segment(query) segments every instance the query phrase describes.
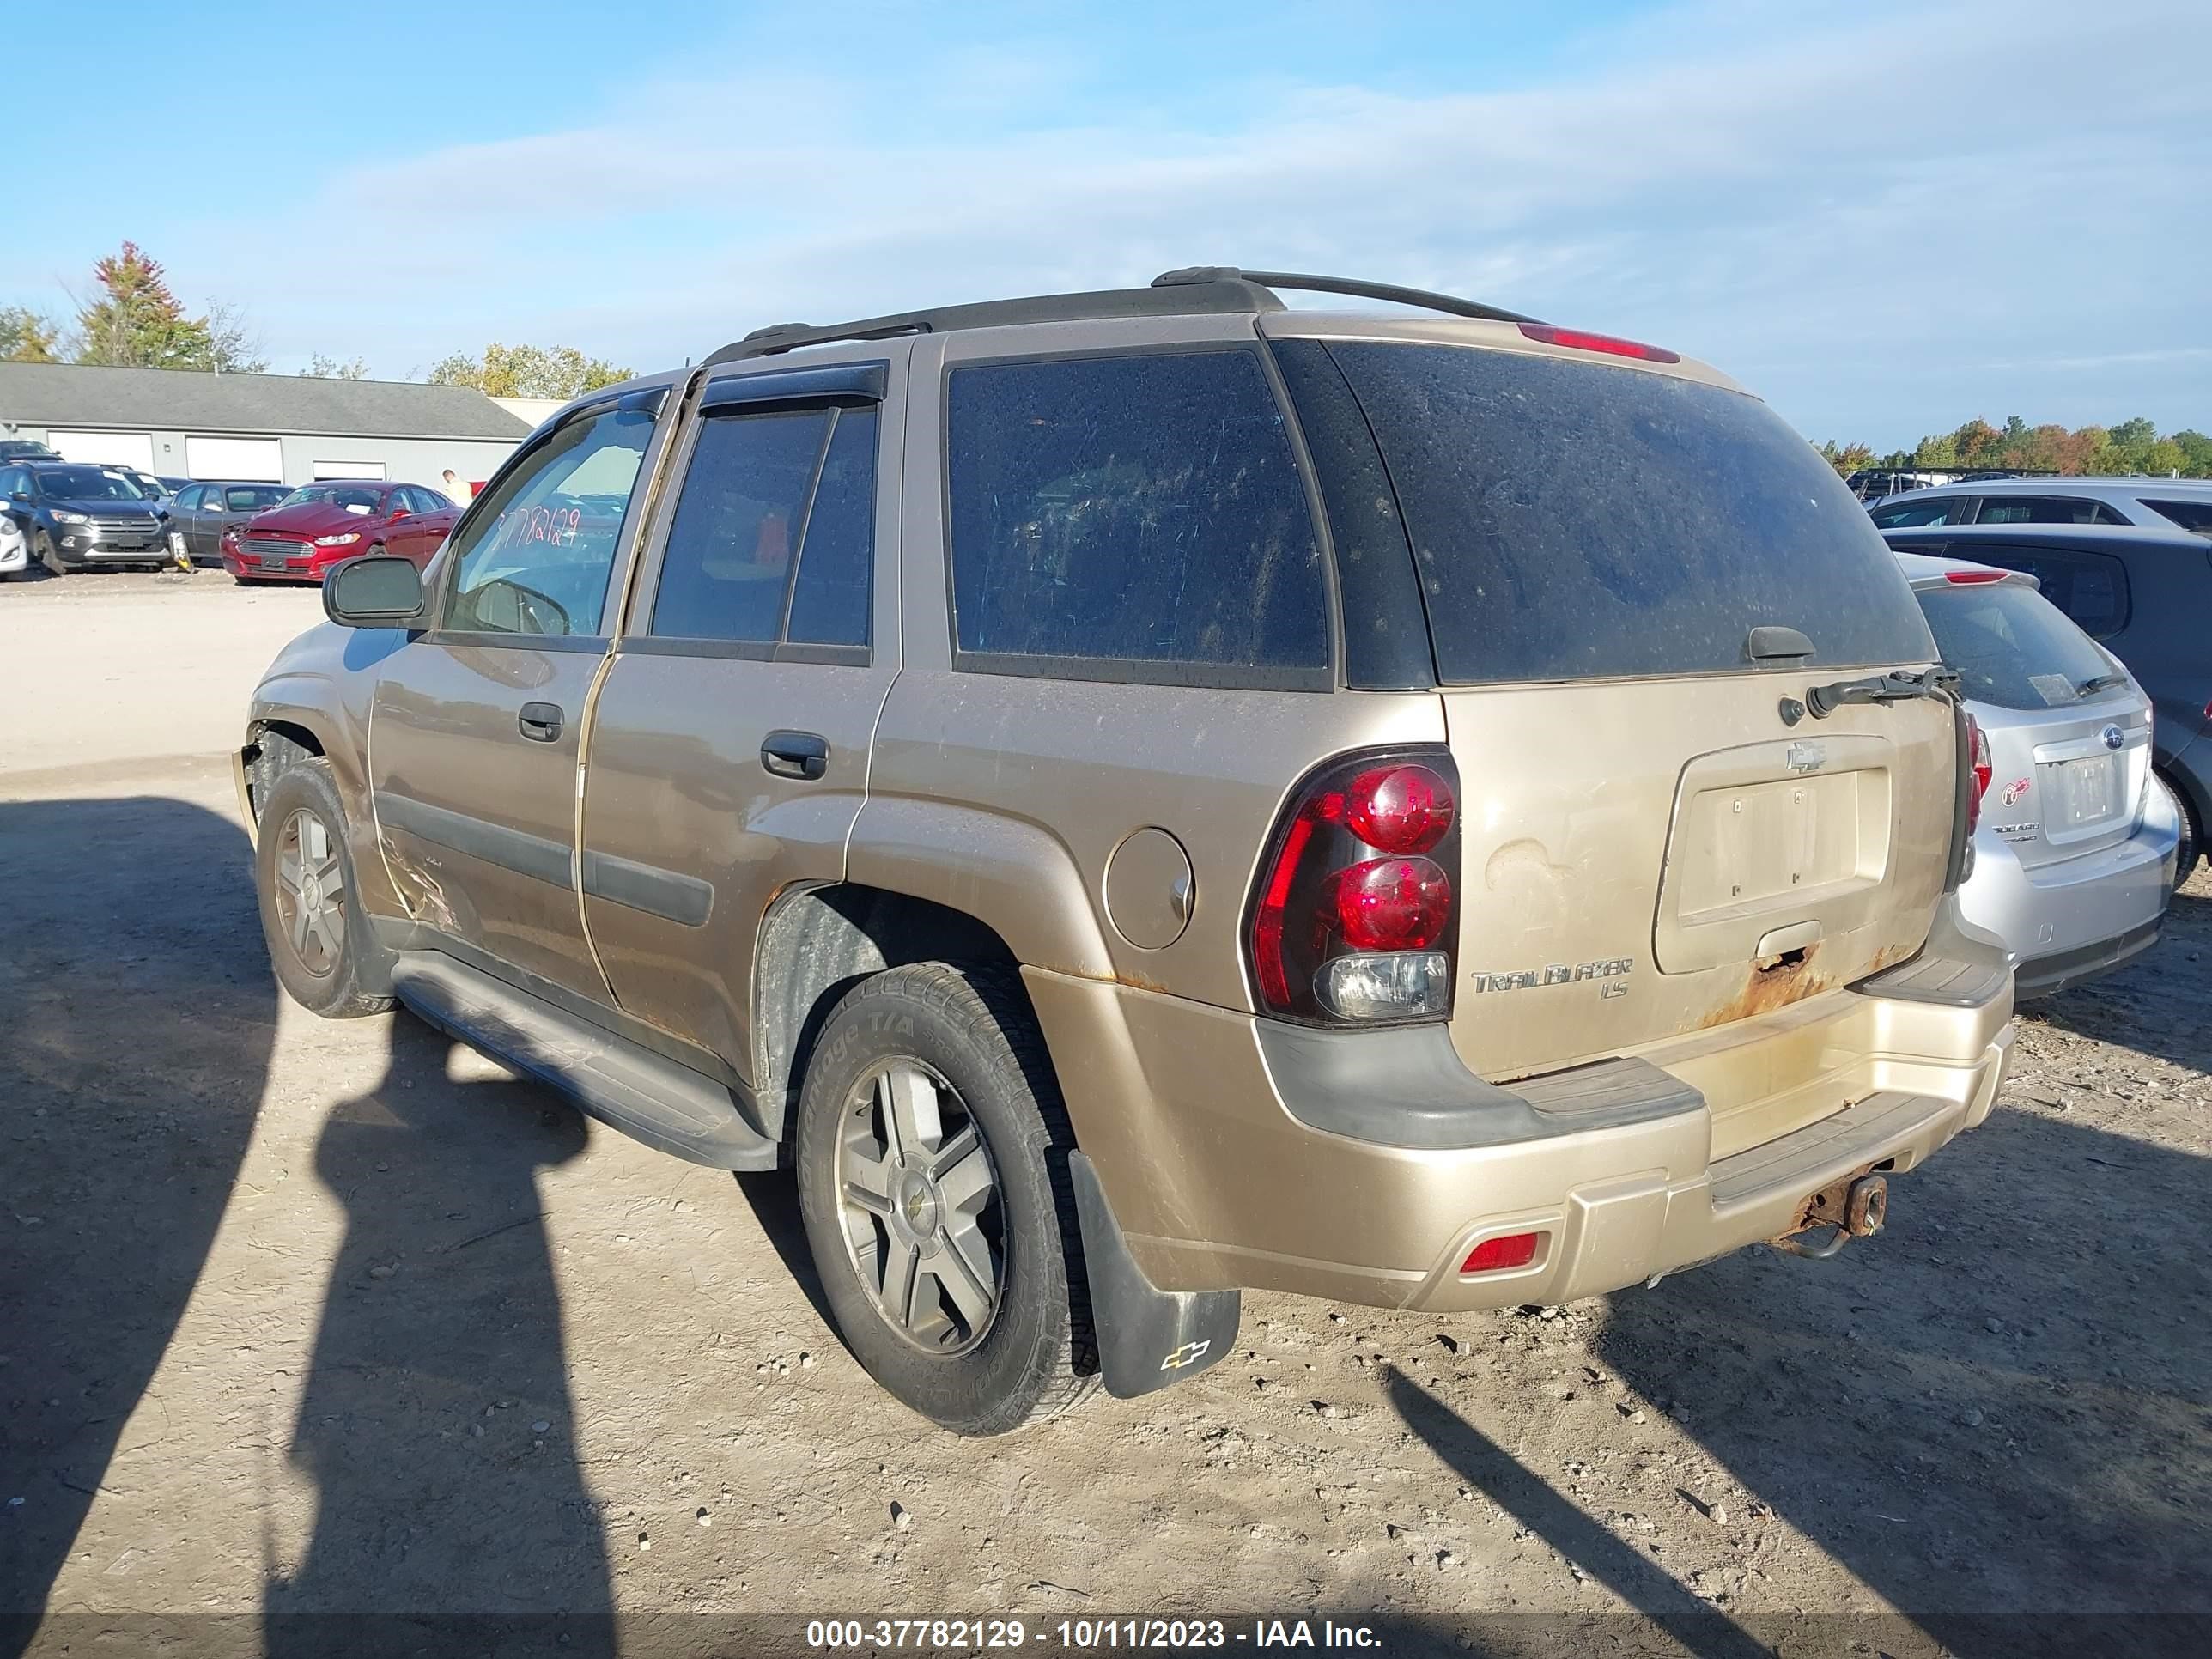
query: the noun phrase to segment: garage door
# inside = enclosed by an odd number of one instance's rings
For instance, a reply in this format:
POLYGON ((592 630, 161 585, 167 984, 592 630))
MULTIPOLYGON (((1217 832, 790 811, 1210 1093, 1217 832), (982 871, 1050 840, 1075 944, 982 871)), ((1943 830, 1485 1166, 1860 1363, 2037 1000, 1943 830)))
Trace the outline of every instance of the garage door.
POLYGON ((283 483, 281 443, 273 440, 191 436, 185 437, 186 470, 193 478, 283 483))
POLYGON ((149 433, 102 432, 50 430, 46 441, 69 461, 122 466, 149 472, 153 471, 153 442, 149 433))

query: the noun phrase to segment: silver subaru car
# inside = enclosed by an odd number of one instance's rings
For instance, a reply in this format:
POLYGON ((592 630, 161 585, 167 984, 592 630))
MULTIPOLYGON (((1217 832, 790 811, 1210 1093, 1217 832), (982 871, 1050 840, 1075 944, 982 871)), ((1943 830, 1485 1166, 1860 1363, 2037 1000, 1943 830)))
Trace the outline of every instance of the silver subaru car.
POLYGON ((2033 576, 1956 560, 1902 553, 1896 556, 1919 601, 1944 661, 1961 674, 1963 693, 1980 732, 1975 759, 1980 799, 1972 872, 1960 894, 1966 918, 2005 939, 2017 958, 2016 997, 2046 996, 2116 969, 2155 943, 2172 887, 2179 824, 2172 797, 2151 779, 2151 702, 2123 665, 2040 595, 2033 576))

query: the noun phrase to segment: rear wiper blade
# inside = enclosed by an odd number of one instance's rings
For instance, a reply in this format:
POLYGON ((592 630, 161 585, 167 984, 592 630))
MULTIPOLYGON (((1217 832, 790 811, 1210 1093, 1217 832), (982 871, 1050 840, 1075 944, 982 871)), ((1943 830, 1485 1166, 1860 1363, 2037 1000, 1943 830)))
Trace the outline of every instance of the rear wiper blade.
POLYGON ((2078 696, 2087 697, 2097 692, 2128 684, 2130 676, 2124 672, 2111 672, 2090 678, 2079 683, 2075 688, 2078 696))
POLYGON ((1918 673, 1893 672, 1808 687, 1804 701, 1805 708, 1816 718, 1826 718, 1839 708, 1850 703, 1885 704, 1921 697, 1952 699, 1960 682, 1957 671, 1940 666, 1918 673))

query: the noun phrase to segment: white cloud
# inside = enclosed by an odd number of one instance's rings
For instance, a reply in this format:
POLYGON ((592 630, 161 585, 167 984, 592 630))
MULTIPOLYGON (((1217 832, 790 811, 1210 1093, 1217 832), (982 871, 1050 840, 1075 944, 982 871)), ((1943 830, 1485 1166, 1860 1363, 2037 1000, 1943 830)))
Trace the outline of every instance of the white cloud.
POLYGON ((1142 281, 1169 265, 1214 261, 1341 271, 1471 292, 1520 308, 1661 339, 1733 368, 1808 427, 1897 442, 1976 412, 2078 421, 2132 411, 2204 422, 2191 364, 2212 336, 2198 198, 2212 167, 2212 102, 2202 88, 2212 14, 2199 4, 2091 9, 2055 0, 1869 9, 1816 27, 1804 11, 1717 2, 1675 9, 1596 44, 1582 67, 1527 90, 1417 96, 1351 86, 1290 89, 1232 121, 1149 106, 1108 124, 1058 119, 1055 93, 1079 75, 1069 56, 1008 47, 823 75, 759 65, 728 82, 671 81, 570 130, 437 151, 333 176, 310 218, 370 225, 434 212, 422 235, 366 240, 368 258, 321 267, 307 293, 258 280, 283 242, 247 232, 227 244, 240 264, 208 286, 246 300, 279 350, 358 349, 393 368, 496 338, 568 339, 643 367, 698 356, 764 320, 830 318, 1024 292, 1142 281))

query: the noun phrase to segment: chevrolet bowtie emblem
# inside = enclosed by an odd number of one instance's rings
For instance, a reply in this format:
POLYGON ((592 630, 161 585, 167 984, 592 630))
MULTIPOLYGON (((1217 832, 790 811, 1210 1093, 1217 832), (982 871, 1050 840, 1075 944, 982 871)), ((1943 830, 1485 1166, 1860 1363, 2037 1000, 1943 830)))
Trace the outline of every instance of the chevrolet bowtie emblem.
POLYGON ((1187 1343, 1170 1352, 1162 1361, 1160 1370, 1165 1371, 1185 1368, 1195 1363, 1208 1352, 1211 1346, 1210 1339, 1187 1343))

